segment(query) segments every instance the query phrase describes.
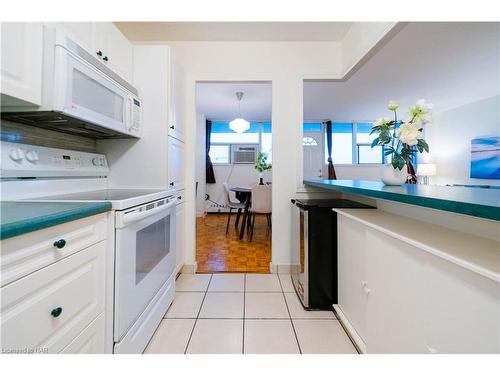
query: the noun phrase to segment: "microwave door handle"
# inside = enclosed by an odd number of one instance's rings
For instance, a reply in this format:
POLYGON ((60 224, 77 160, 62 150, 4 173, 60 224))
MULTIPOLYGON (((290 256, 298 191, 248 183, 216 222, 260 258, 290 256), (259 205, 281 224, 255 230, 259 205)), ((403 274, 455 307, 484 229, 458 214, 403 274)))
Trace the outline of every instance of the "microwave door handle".
POLYGON ((177 202, 173 201, 175 202, 168 203, 166 204, 149 210, 141 212, 124 214, 122 217, 122 222, 123 226, 127 225, 133 222, 135 222, 154 215, 160 213, 169 209, 175 206, 177 202))

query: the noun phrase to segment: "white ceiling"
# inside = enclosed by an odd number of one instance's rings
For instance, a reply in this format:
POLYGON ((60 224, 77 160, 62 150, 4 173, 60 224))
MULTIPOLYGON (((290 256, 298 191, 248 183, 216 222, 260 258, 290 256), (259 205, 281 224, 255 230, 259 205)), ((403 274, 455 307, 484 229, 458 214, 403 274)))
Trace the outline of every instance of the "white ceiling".
POLYGON ((270 121, 272 112, 272 85, 269 83, 198 83, 196 87, 196 93, 197 113, 203 113, 208 119, 215 120, 231 120, 238 116, 238 102, 235 94, 238 90, 244 93, 241 103, 241 114, 244 119, 251 121, 270 121))
POLYGON ((117 26, 130 41, 338 41, 342 40, 352 23, 348 22, 114 22, 117 26))
POLYGON ((310 83, 306 82, 304 86, 304 119, 325 119, 330 118, 336 121, 369 120, 388 115, 385 104, 390 100, 398 100, 404 110, 421 97, 434 104, 434 113, 436 113, 499 94, 499 45, 499 23, 410 23, 401 31, 346 82, 310 83))

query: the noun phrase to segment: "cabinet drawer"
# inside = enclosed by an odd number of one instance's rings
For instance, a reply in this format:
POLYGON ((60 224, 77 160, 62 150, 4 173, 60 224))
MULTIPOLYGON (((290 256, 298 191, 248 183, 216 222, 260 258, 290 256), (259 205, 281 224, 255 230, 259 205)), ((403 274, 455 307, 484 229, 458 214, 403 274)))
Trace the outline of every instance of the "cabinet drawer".
POLYGON ((77 337, 67 346, 60 352, 63 354, 104 354, 104 320, 105 322, 104 311, 77 337))
POLYGON ((81 250, 106 238, 107 222, 107 214, 104 213, 43 229, 1 241, 0 257, 1 267, 1 285, 3 286, 81 250), (61 248, 57 248, 53 243, 61 239, 65 240, 65 245, 61 248))
POLYGON ((57 353, 70 343, 87 326, 104 310, 105 279, 104 278, 106 241, 102 241, 90 247, 8 285, 1 289, 1 343, 3 348, 11 350, 26 348, 45 348, 50 353, 57 353))

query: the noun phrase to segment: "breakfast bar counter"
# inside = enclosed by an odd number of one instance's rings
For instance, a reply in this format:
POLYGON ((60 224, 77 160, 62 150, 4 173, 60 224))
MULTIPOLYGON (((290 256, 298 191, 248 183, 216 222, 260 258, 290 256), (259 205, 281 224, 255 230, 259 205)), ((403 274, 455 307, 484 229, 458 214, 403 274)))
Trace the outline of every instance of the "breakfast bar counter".
POLYGON ((477 217, 496 221, 500 221, 500 189, 426 185, 418 184, 406 184, 399 186, 388 186, 379 181, 357 180, 304 180, 305 185, 334 191, 399 202, 417 206, 477 217))

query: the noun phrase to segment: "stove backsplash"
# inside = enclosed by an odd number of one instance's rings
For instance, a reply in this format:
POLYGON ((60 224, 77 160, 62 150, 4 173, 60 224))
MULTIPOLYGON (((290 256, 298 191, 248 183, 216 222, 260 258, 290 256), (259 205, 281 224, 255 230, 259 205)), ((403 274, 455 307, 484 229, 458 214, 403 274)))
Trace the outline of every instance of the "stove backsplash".
POLYGON ((96 152, 96 141, 93 139, 80 136, 50 130, 4 120, 1 120, 1 140, 3 141, 20 143, 41 146, 65 149, 88 152, 96 152))

